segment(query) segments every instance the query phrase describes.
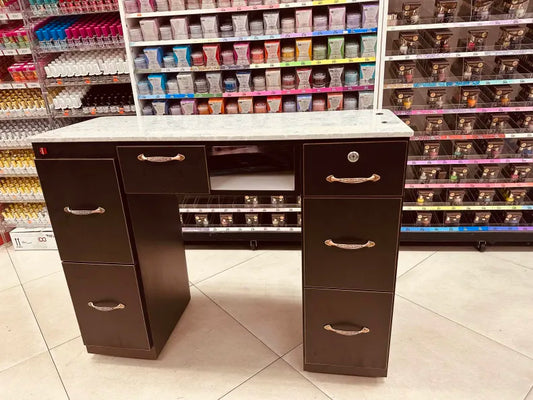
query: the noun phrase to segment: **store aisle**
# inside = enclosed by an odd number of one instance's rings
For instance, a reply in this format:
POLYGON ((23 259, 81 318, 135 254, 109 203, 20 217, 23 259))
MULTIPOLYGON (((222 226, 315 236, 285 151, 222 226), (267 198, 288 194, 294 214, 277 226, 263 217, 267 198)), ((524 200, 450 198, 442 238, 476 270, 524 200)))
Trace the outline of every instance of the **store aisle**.
POLYGON ((302 372, 300 251, 294 250, 188 249, 187 254, 193 299, 157 361, 127 359, 87 354, 82 343, 57 252, 51 251, 17 252, 5 246, 0 250, 0 398, 8 400, 40 399, 103 400, 173 399, 358 399, 457 399, 533 400, 533 312, 533 248, 490 247, 484 254, 470 248, 403 247, 400 254, 389 371, 389 377, 376 379, 302 372))

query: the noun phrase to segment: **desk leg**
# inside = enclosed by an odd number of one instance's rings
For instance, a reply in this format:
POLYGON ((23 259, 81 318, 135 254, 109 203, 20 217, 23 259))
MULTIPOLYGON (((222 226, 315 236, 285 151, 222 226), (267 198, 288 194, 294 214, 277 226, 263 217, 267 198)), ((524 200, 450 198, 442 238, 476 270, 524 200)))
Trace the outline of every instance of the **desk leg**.
POLYGON ((184 248, 179 217, 178 198, 173 195, 136 194, 127 196, 127 203, 133 234, 133 242, 139 264, 139 271, 141 278, 147 321, 151 334, 153 345, 157 354, 161 351, 190 300, 190 292, 184 248))

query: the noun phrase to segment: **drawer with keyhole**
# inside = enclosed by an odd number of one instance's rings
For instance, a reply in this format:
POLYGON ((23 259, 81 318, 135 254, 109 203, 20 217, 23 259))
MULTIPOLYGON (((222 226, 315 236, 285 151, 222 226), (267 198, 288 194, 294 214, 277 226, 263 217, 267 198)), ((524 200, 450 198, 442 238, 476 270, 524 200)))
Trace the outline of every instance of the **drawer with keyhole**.
POLYGON ((304 195, 366 195, 385 196, 402 195, 407 151, 407 140, 395 140, 393 141, 360 141, 337 143, 321 143, 304 145, 304 195))

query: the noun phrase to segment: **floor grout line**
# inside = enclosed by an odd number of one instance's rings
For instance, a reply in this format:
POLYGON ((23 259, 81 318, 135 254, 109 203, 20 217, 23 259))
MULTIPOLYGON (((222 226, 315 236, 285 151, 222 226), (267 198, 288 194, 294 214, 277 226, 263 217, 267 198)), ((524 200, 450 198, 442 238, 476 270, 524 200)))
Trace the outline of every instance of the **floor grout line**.
POLYGON ((54 346, 49 348, 49 351, 53 350, 57 348, 74 340, 81 337, 81 335, 78 335, 65 341, 59 344, 55 345, 54 346))
MULTIPOLYGON (((66 389, 65 385, 54 360, 50 352, 50 348, 49 347, 38 320, 36 316, 23 284, 21 282, 21 288, 27 301, 33 316, 41 335, 53 364, 64 390, 66 395, 68 399, 71 399, 66 389)), ((8 251, 8 255, 17 276, 20 282, 20 277, 16 268, 12 258, 8 251)))
MULTIPOLYGON (((0 290, 0 294, 1 293, 8 290, 21 286, 23 285, 19 284, 21 283, 17 284, 13 286, 5 288, 0 290)), ((17 278, 18 280, 18 277, 17 278)))
POLYGON ((533 358, 496 340, 477 331, 459 322, 455 321, 449 317, 442 315, 437 312, 414 301, 401 295, 396 292, 395 295, 409 302, 422 308, 423 309, 449 321, 456 325, 468 330, 469 331, 485 338, 499 345, 528 359, 533 360, 533 358))
POLYGON ((201 283, 205 281, 223 273, 227 271, 243 264, 264 254, 266 253, 260 253, 250 258, 240 262, 227 268, 212 275, 208 277, 204 278, 199 281, 193 283, 190 281, 192 285, 200 284, 201 283))
POLYGON ((282 356, 281 358, 285 363, 313 386, 323 394, 329 399, 331 400, 332 398, 318 386, 306 376, 303 373, 303 371, 300 371, 294 367, 289 363, 285 360, 282 358, 292 351, 298 347, 299 346, 304 344, 302 343, 297 346, 282 356))
POLYGON ((199 288, 197 287, 193 284, 192 286, 193 286, 205 296, 214 304, 221 310, 236 322, 254 337, 258 340, 277 357, 279 357, 279 355, 269 346, 262 340, 259 338, 245 326, 230 313, 217 303, 209 296, 199 288))
MULTIPOLYGON (((515 266, 519 266, 528 269, 533 269, 533 266, 528 266, 521 264, 520 263, 503 257, 496 255, 491 255, 501 260, 503 260, 515 265, 515 266)), ((490 255, 489 253, 485 253, 485 254, 490 255)), ((532 251, 532 255, 533 257, 533 253, 532 251)))
POLYGON ((524 399, 525 400, 528 398, 529 394, 531 394, 533 391, 533 384, 530 389, 526 395, 524 399))
POLYGON ((396 277, 398 278, 395 279, 399 280, 402 277, 410 272, 424 262, 439 252, 437 250, 420 261, 413 266, 402 274, 396 277))
POLYGON ((265 366, 236 386, 229 391, 224 394, 220 397, 219 396, 218 400, 222 399, 235 390, 240 387, 254 377, 281 359, 281 357, 278 357, 278 358, 269 363, 265 366))

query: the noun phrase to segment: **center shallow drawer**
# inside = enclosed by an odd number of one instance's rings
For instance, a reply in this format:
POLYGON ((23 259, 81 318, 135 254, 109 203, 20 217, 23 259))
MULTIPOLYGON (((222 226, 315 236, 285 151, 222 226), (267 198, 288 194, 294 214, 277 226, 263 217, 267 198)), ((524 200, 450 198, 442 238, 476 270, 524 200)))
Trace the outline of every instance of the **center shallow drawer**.
POLYGON ((396 140, 379 142, 365 141, 346 142, 331 144, 310 144, 304 145, 304 194, 309 195, 403 195, 404 174, 407 150, 407 141, 396 140))
POLYGON ((206 155, 204 146, 118 146, 117 150, 125 189, 126 193, 157 193, 161 194, 186 193, 208 194, 209 190, 206 155))
POLYGON ((49 159, 35 161, 61 258, 65 261, 133 264, 133 259, 114 159, 49 159))
POLYGON ((64 271, 83 339, 85 345, 105 346, 138 349, 150 349, 150 343, 144 316, 135 267, 131 265, 108 265, 86 264, 63 263, 64 271))
POLYGON ((312 289, 304 289, 304 296, 304 363, 309 364, 318 364, 336 366, 376 369, 387 369, 393 299, 392 293, 359 292, 355 291, 312 289))
POLYGON ((369 199, 324 198, 320 199, 304 199, 303 208, 303 238, 304 286, 371 290, 382 291, 392 291, 394 287, 401 206, 401 199, 369 199))

